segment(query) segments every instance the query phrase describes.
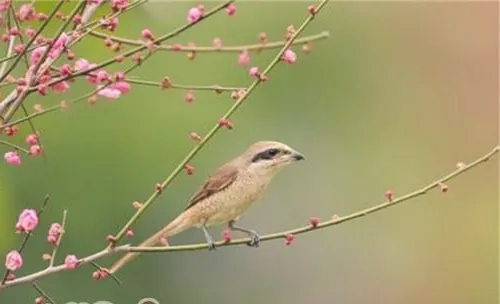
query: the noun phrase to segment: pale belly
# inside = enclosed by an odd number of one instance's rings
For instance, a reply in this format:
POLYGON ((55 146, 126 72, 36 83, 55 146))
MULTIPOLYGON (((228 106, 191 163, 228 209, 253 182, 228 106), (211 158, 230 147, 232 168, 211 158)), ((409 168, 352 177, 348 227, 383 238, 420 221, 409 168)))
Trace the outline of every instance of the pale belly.
POLYGON ((198 206, 194 206, 194 208, 198 207, 200 211, 200 215, 198 226, 201 226, 203 223, 208 226, 213 226, 227 223, 232 220, 236 220, 255 202, 259 200, 263 192, 267 186, 267 182, 263 181, 259 183, 246 183, 244 179, 243 180, 235 181, 235 183, 230 191, 225 191, 215 194, 204 202, 203 202, 198 206))

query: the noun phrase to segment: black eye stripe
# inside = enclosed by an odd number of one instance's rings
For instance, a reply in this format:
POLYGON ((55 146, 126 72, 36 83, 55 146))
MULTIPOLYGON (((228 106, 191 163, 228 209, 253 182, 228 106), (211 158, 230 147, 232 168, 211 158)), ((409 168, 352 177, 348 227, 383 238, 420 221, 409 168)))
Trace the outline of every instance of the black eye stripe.
POLYGON ((279 150, 281 149, 272 148, 270 149, 268 149, 257 154, 252 158, 252 162, 257 162, 261 160, 268 160, 272 159, 283 151, 279 150))

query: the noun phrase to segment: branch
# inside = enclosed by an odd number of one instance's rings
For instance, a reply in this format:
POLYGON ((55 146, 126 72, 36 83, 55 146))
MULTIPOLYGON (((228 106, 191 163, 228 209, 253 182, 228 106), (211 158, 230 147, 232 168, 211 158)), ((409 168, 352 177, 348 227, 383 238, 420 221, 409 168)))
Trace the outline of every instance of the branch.
MULTIPOLYGON (((279 48, 285 45, 287 41, 273 41, 275 42, 270 42, 254 44, 233 46, 218 47, 212 46, 183 46, 179 49, 172 45, 160 45, 156 48, 163 51, 186 52, 240 52, 245 50, 250 51, 260 51, 266 49, 272 49, 279 48)), ((104 33, 93 31, 88 34, 101 39, 109 39, 115 42, 119 42, 126 45, 132 45, 137 46, 144 45, 144 42, 139 40, 134 40, 113 36, 107 35, 104 33)), ((296 40, 291 44, 293 45, 329 38, 329 31, 324 31, 315 35, 305 36, 296 40)))
MULTIPOLYGON (((358 211, 342 217, 336 217, 323 222, 319 222, 315 225, 309 225, 289 230, 265 235, 261 236, 261 242, 284 238, 290 235, 295 235, 310 232, 350 221, 404 202, 425 194, 432 189, 437 188, 443 183, 453 179, 481 164, 484 163, 499 152, 500 146, 495 146, 493 150, 466 165, 461 166, 456 170, 425 186, 411 193, 395 198, 389 202, 384 202, 369 208, 358 211)), ((108 248, 88 256, 79 260, 78 265, 84 265, 105 257, 118 253, 135 252, 149 253, 189 251, 208 249, 207 243, 205 243, 187 245, 152 247, 133 247, 129 245, 124 245, 112 248, 108 248)), ((0 284, 0 290, 14 286, 31 283, 43 277, 49 276, 59 272, 68 270, 64 263, 57 266, 50 267, 40 271, 0 284)), ((216 243, 219 246, 232 246, 246 244, 249 240, 247 237, 230 241, 220 241, 216 243)))
MULTIPOLYGON (((161 191, 155 191, 142 205, 123 227, 113 239, 108 248, 112 247, 113 245, 121 240, 129 229, 152 204, 160 195, 167 186, 173 181, 189 162, 210 140, 218 131, 222 127, 218 122, 202 139, 197 146, 192 149, 188 154, 178 165, 173 171, 158 187, 161 191)), ((308 25, 328 2, 328 0, 323 0, 316 8, 316 13, 308 16, 302 24, 290 38, 263 72, 256 79, 239 97, 228 111, 222 116, 221 120, 227 120, 240 106, 243 102, 264 79, 271 70, 280 62, 282 54, 287 50, 308 25)))

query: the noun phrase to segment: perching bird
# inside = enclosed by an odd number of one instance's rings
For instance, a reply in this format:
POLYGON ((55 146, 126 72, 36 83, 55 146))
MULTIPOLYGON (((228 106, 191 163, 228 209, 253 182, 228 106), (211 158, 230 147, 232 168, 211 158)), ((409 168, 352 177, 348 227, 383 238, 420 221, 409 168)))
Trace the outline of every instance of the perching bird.
MULTIPOLYGON (((261 195, 277 172, 284 167, 296 161, 303 160, 304 156, 285 144, 274 141, 261 141, 253 144, 242 154, 218 168, 193 195, 184 211, 167 225, 138 246, 152 246, 158 244, 164 238, 172 236, 192 227, 202 228, 210 250, 215 249, 215 242, 206 227, 227 223, 230 230, 239 231, 248 234, 251 240, 248 245, 258 247, 260 238, 256 231, 237 226, 236 221, 261 195)), ((109 271, 114 273, 140 253, 128 253, 112 265, 109 271)))

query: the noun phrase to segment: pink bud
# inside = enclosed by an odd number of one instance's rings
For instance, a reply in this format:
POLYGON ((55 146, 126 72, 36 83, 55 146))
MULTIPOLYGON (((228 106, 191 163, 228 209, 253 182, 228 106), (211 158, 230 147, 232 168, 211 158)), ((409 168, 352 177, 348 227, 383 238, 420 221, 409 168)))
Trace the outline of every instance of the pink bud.
POLYGON ((121 92, 122 93, 126 93, 130 90, 130 86, 131 87, 129 83, 125 81, 119 81, 113 84, 112 83, 112 88, 117 90, 121 92))
POLYGON ((249 75, 254 77, 258 77, 260 75, 259 68, 257 67, 251 67, 249 70, 249 75))
POLYGON ((103 82, 109 80, 109 76, 107 72, 103 70, 99 70, 96 74, 97 79, 99 82, 103 82))
POLYGON ((193 174, 195 170, 194 166, 187 164, 184 167, 184 169, 187 175, 191 175, 193 174))
POLYGON ((98 95, 107 98, 114 99, 118 99, 121 95, 121 91, 113 88, 107 87, 104 88, 98 91, 98 95))
POLYGON ((67 255, 64 262, 66 268, 69 269, 73 269, 77 267, 78 261, 77 257, 74 255, 67 255))
POLYGON ((30 146, 33 145, 37 144, 39 143, 38 136, 35 134, 28 134, 25 139, 25 143, 30 146))
POLYGON ((202 139, 202 138, 199 134, 195 132, 191 132, 189 136, 191 140, 196 141, 201 141, 202 139))
POLYGON ((5 266, 8 270, 13 271, 14 271, 22 267, 23 263, 22 257, 18 251, 11 251, 7 253, 5 262, 5 266))
POLYGON ((14 46, 14 52, 17 54, 21 54, 23 51, 25 47, 24 44, 18 44, 14 46))
POLYGON ((387 190, 385 193, 385 196, 390 203, 393 199, 393 192, 391 190, 387 190))
POLYGON ((236 12, 236 5, 233 3, 232 3, 228 5, 225 9, 228 16, 233 16, 236 12))
POLYGON ((187 21, 190 23, 194 23, 200 20, 202 16, 202 14, 201 10, 197 7, 192 7, 188 12, 187 21))
POLYGON ((213 43, 214 47, 218 49, 222 48, 223 44, 222 45, 222 40, 219 38, 217 37, 213 39, 213 43))
POLYGON ((74 70, 77 71, 87 70, 90 66, 89 62, 85 59, 82 58, 77 60, 76 61, 74 64, 74 70))
POLYGON ((30 59, 30 64, 33 65, 37 64, 40 59, 46 50, 47 48, 46 46, 42 46, 35 49, 31 52, 30 59))
POLYGON ((56 93, 65 93, 69 88, 70 87, 67 81, 62 81, 57 83, 56 83, 50 86, 51 89, 56 93))
POLYGON ((51 244, 56 244, 56 243, 58 240, 62 231, 62 226, 58 223, 52 223, 50 227, 48 233, 47 241, 51 244))
POLYGON ((285 236, 285 245, 291 245, 295 239, 295 236, 292 234, 288 234, 286 235, 285 236))
POLYGON ((227 229, 226 228, 223 232, 223 238, 225 242, 230 242, 232 238, 229 230, 227 229))
POLYGON ((19 20, 22 21, 30 21, 35 19, 36 15, 35 10, 32 4, 23 4, 19 9, 18 15, 17 15, 19 20))
POLYGON ((33 145, 29 147, 29 155, 34 156, 39 156, 41 155, 43 151, 40 145, 33 145))
POLYGON ((21 232, 30 232, 34 230, 38 224, 38 218, 37 213, 35 210, 31 209, 24 209, 19 216, 16 225, 16 230, 17 230, 21 232))
POLYGON ((4 155, 4 159, 7 164, 14 165, 21 165, 21 160, 19 155, 15 152, 6 152, 4 155))
POLYGON ((246 65, 250 62, 250 58, 249 54, 247 50, 243 50, 243 51, 239 53, 238 60, 238 64, 241 65, 246 65))
POLYGON ((48 56, 52 59, 56 59, 67 45, 68 41, 69 38, 67 34, 63 32, 54 43, 50 51, 48 56))
POLYGON ((192 103, 195 99, 194 95, 192 91, 187 91, 184 98, 187 103, 192 103))
POLYGON ((310 221, 310 223, 313 227, 317 227, 317 226, 319 222, 319 218, 317 217, 311 217, 309 223, 310 221))
POLYGON ((26 36, 29 38, 33 38, 33 37, 35 34, 36 33, 34 29, 30 28, 27 28, 25 31, 26 36))
POLYGON ((16 36, 20 34, 19 29, 17 27, 13 27, 9 29, 8 32, 10 36, 16 36))
POLYGON ((149 40, 154 40, 154 37, 152 33, 149 29, 143 29, 141 33, 142 37, 149 40))
POLYGON ((63 64, 59 69, 60 74, 61 72, 61 76, 67 76, 71 74, 71 66, 68 64, 63 64))
POLYGON ((297 55, 296 54, 293 50, 289 49, 287 49, 283 54, 281 58, 283 58, 281 59, 287 63, 291 64, 295 63, 297 59, 297 55))

